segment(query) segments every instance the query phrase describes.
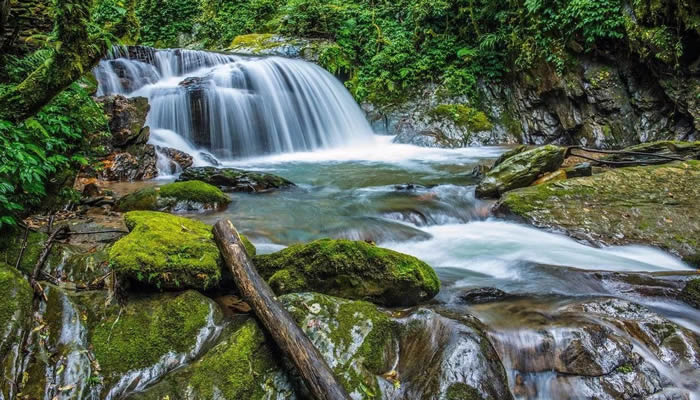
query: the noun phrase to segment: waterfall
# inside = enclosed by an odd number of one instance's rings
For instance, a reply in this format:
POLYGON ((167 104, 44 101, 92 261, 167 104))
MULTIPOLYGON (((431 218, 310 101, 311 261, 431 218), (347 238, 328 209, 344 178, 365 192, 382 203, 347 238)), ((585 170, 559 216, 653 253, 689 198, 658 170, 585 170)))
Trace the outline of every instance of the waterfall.
POLYGON ((205 148, 219 157, 236 158, 337 147, 367 140, 372 137, 372 131, 361 110, 343 84, 332 75, 317 65, 300 60, 275 57, 260 58, 191 50, 176 49, 160 50, 140 47, 116 48, 111 57, 100 62, 94 73, 99 83, 98 96, 117 94, 148 97, 151 108, 147 121, 152 130, 171 130, 195 147, 205 148))

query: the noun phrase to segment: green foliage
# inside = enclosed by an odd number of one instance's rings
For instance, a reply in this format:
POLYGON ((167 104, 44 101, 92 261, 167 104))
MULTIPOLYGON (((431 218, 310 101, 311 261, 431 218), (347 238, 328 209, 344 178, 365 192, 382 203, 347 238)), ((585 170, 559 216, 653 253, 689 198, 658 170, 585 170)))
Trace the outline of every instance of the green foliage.
MULTIPOLYGON (((86 163, 89 155, 82 147, 84 137, 107 129, 107 122, 102 110, 90 97, 84 86, 86 82, 74 83, 68 90, 61 93, 35 116, 17 125, 0 119, 0 226, 16 224, 16 218, 29 208, 37 206, 46 195, 48 182, 57 172, 66 169, 74 169, 86 163)), ((14 64, 17 72, 21 70, 20 64, 14 64)))
POLYGON ((180 36, 192 34, 194 29, 195 21, 202 13, 199 0, 140 0, 137 8, 136 13, 141 25, 141 35, 143 44, 159 47, 176 47, 180 45, 180 36))

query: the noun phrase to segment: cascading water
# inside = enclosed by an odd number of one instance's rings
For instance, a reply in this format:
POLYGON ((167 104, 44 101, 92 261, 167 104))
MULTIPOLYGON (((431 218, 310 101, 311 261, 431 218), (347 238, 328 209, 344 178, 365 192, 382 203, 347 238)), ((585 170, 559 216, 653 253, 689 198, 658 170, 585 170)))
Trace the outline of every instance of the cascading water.
POLYGON ((101 61, 94 72, 99 84, 98 95, 116 94, 148 97, 151 107, 147 122, 150 127, 162 137, 174 132, 195 147, 206 148, 218 157, 235 158, 269 154, 304 151, 341 146, 370 139, 373 133, 362 112, 342 83, 321 67, 304 61, 274 57, 258 58, 189 50, 159 50, 144 48, 115 49, 113 58, 101 61))

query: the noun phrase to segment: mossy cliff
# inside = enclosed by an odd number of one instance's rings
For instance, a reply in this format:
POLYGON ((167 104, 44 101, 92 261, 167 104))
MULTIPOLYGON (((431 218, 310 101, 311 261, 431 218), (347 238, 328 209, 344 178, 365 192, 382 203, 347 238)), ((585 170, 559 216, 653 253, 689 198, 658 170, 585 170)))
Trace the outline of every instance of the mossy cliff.
POLYGON ((206 210, 215 210, 224 207, 230 203, 231 199, 218 188, 212 185, 199 181, 191 181, 170 183, 162 186, 142 189, 121 198, 117 204, 117 209, 122 212, 139 210, 154 211, 183 211, 206 210))
POLYGON ((692 264, 699 265, 700 211, 696 201, 700 196, 700 161, 690 161, 653 166, 646 166, 614 169, 600 174, 525 188, 507 193, 496 207, 497 215, 513 215, 537 226, 561 230, 576 238, 606 245, 631 244, 643 244, 656 246, 669 251, 692 264))
POLYGON ((359 241, 323 239, 306 244, 293 245, 277 253, 256 257, 255 264, 259 271, 276 293, 281 294, 311 290, 350 299, 362 299, 389 306, 412 305, 427 301, 436 295, 440 288, 440 282, 433 269, 428 265, 414 257, 359 241))

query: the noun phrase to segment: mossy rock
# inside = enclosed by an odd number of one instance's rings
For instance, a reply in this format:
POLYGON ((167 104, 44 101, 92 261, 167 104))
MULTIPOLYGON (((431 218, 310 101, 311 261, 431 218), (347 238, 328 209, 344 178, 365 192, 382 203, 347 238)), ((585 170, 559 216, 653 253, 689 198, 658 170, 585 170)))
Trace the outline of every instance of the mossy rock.
POLYGON ((457 126, 465 128, 472 132, 483 132, 493 130, 493 125, 484 112, 475 109, 463 104, 441 104, 430 110, 428 114, 435 119, 447 119, 455 123, 457 126))
POLYGON ((697 203, 700 196, 700 162, 692 160, 659 165, 612 169, 600 174, 524 188, 507 193, 496 207, 496 214, 503 216, 515 216, 536 226, 563 231, 576 238, 606 245, 644 244, 658 247, 669 251, 692 264, 698 264, 700 243, 700 208, 697 203))
POLYGON ((256 257, 255 263, 258 270, 277 294, 281 294, 304 291, 313 291, 350 299, 362 299, 389 306, 399 306, 414 305, 429 300, 437 294, 440 288, 439 279, 431 267, 417 258, 360 241, 324 239, 305 244, 293 245, 279 252, 256 257))
MULTIPOLYGON (((374 399, 381 394, 377 380, 379 375, 390 370, 396 357, 395 351, 399 325, 369 302, 351 301, 313 293, 286 295, 278 298, 319 350, 342 384, 357 399, 374 399)), ((159 383, 142 393, 129 397, 133 400, 160 400, 164 398, 216 398, 230 400, 277 398, 293 399, 300 398, 294 389, 300 385, 288 374, 277 349, 254 318, 247 318, 242 321, 234 321, 223 331, 221 341, 196 362, 167 376, 159 383)))
POLYGON ((565 148, 552 145, 547 145, 518 153, 506 159, 488 172, 476 188, 476 195, 480 198, 497 198, 507 191, 528 186, 532 184, 540 176, 546 173, 555 171, 561 166, 564 160, 565 148))
POLYGON ((190 360, 200 355, 207 343, 216 336, 215 325, 220 324, 223 317, 219 309, 214 302, 195 291, 187 291, 177 294, 158 294, 137 298, 130 298, 126 306, 119 310, 113 309, 104 317, 92 322, 90 329, 90 342, 94 349, 94 355, 101 368, 101 374, 105 381, 105 386, 109 387, 121 380, 131 371, 152 371, 162 374, 179 366, 179 362, 190 360))
MULTIPOLYGON (((13 230, 11 231, 3 231, 0 235, 0 262, 15 266, 24 242, 24 232, 20 230, 13 230)), ((48 236, 41 232, 36 232, 30 231, 27 237, 26 247, 19 265, 19 269, 26 274, 31 274, 36 263, 43 249, 48 236)))
POLYGON ((484 400, 482 396, 477 389, 469 385, 462 383, 454 383, 448 387, 446 394, 446 400, 484 400))
POLYGON ((182 211, 215 210, 224 207, 230 203, 231 199, 215 186, 199 181, 178 182, 164 185, 158 188, 145 188, 125 196, 118 201, 117 210, 123 212, 142 210, 149 211, 182 211))
POLYGON ((125 279, 161 289, 179 289, 188 288, 204 290, 217 286, 221 279, 221 270, 218 248, 214 242, 211 227, 201 222, 160 212, 136 211, 125 214, 125 221, 130 233, 115 243, 110 250, 110 260, 115 272, 125 279))
POLYGON ((198 180, 218 187, 225 191, 242 192, 265 192, 273 190, 295 186, 293 183, 281 177, 270 174, 254 172, 231 168, 201 167, 189 167, 178 178, 179 182, 198 180))
POLYGON ((687 303, 696 308, 700 309, 700 278, 688 281, 685 286, 681 293, 680 298, 687 303))
MULTIPOLYGON (((33 291, 26 278, 14 268, 0 261, 0 293, 2 293, 2 300, 0 300, 0 371, 7 377, 11 377, 13 371, 5 368, 14 365, 22 351, 21 347, 22 337, 24 333, 28 328, 31 320, 33 291)), ((6 397, 10 389, 7 380, 0 381, 0 397, 6 397)))

